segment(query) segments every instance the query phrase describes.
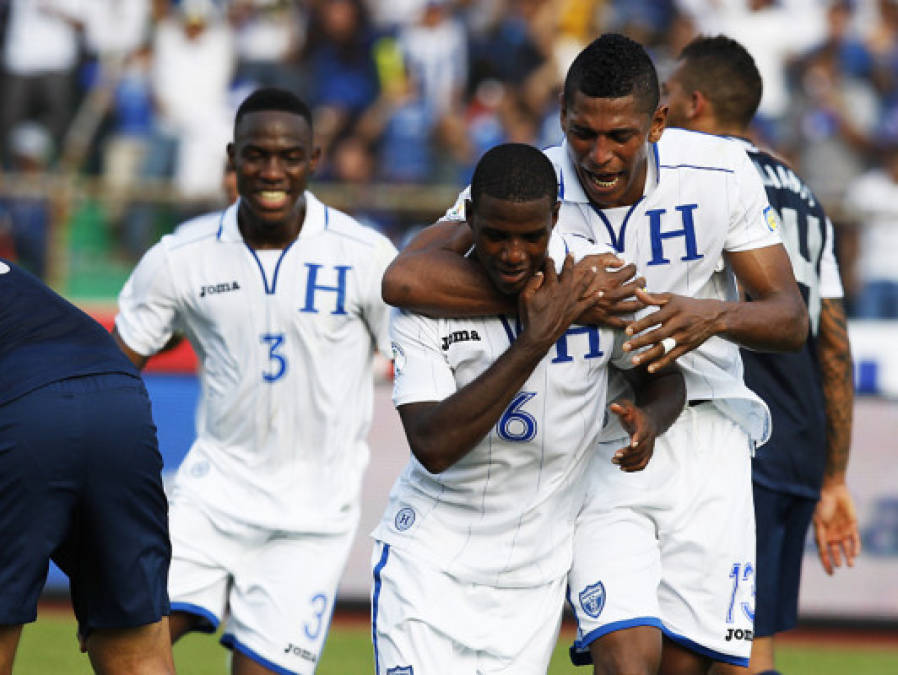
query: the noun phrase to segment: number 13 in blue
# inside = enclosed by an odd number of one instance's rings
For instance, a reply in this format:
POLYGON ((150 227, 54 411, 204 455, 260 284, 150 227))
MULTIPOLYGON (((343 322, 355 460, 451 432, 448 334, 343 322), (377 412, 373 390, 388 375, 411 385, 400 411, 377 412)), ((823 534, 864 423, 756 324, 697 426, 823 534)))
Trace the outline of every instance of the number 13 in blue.
MULTIPOLYGON (((753 597, 755 593, 754 582, 754 570, 751 562, 747 562, 742 565, 738 563, 733 564, 729 576, 733 581, 733 586, 731 598, 727 614, 726 621, 729 625, 734 622, 733 614, 740 583, 744 584, 752 581, 751 594, 753 597)), ((739 603, 742 611, 748 620, 754 621, 754 610, 752 605, 748 602, 743 601, 739 603)))
POLYGON ((270 383, 280 379, 285 373, 287 369, 287 362, 285 357, 277 352, 284 343, 284 334, 263 334, 261 337, 261 343, 269 345, 269 352, 268 354, 270 369, 262 373, 263 380, 270 383))

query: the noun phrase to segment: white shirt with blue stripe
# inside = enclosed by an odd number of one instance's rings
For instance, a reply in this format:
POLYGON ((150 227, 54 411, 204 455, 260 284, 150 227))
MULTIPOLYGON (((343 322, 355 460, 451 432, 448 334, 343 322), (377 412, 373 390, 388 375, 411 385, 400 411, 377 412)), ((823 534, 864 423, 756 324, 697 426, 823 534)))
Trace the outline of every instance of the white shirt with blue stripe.
MULTIPOLYGON (((677 129, 666 129, 658 143, 647 145, 648 165, 644 195, 633 205, 602 210, 591 203, 580 184, 565 143, 543 150, 555 167, 559 181, 559 197, 562 202, 557 229, 612 245, 624 258, 636 263, 639 273, 646 278, 648 291, 676 293, 697 298, 734 300, 738 297, 735 277, 723 254, 781 244, 777 216, 769 205, 761 179, 742 147, 727 138, 677 129)), ((741 359, 737 344, 716 336, 677 360, 684 374, 688 399, 713 400, 716 406, 744 428, 756 445, 766 441, 770 431, 770 413, 765 403, 743 384, 741 359)), ((444 217, 457 220, 464 217, 465 190, 444 217)), ((622 431, 615 423, 605 433, 607 441, 621 437, 622 431)))
MULTIPOLYGON (((623 331, 575 325, 541 360, 490 433, 459 461, 440 474, 430 474, 413 456, 393 486, 388 507, 372 537, 422 559, 461 580, 501 587, 527 587, 555 580, 566 573, 571 563, 573 522, 583 500, 585 466, 604 421, 608 362, 629 369, 629 356, 620 349, 625 337, 623 331)), ((391 325, 395 371, 394 398, 395 405, 444 400, 480 375, 509 348, 521 330, 513 316, 456 319, 435 319, 396 310, 391 325)), ((611 250, 578 237, 553 235, 548 252, 560 267, 568 249, 576 256, 611 250)))
POLYGON ((306 215, 298 238, 282 251, 254 251, 244 242, 237 225, 237 206, 189 221, 148 250, 119 295, 118 333, 129 347, 145 356, 159 351, 176 331, 185 334, 199 358, 202 392, 196 415, 197 437, 177 473, 173 489, 186 492, 210 510, 256 526, 285 531, 337 533, 356 527, 361 481, 368 459, 367 435, 372 415, 374 350, 389 354, 388 309, 380 297, 381 277, 396 251, 388 239, 306 193, 306 215))

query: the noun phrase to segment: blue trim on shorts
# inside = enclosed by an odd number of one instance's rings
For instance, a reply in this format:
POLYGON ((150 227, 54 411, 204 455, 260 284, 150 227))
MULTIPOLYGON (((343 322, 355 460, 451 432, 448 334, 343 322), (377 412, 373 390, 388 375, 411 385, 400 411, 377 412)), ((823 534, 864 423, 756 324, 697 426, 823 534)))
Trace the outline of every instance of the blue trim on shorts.
POLYGON ((688 649, 713 660, 743 667, 748 667, 749 663, 749 658, 745 657, 738 657, 713 650, 697 643, 682 635, 676 634, 664 626, 661 626, 662 631, 667 638, 688 649))
POLYGON ((208 622, 211 626, 201 626, 192 630, 207 633, 213 633, 217 631, 220 621, 212 612, 205 608, 191 603, 181 602, 171 602, 171 612, 182 612, 198 616, 208 622))
POLYGON ((390 545, 383 543, 383 551, 380 559, 373 571, 374 581, 374 586, 372 600, 372 640, 374 651, 375 669, 375 673, 379 673, 379 658, 377 638, 377 616, 379 607, 378 603, 382 583, 381 578, 381 572, 385 565, 389 556, 390 545))
POLYGON ((264 667, 279 675, 299 675, 298 671, 294 671, 286 669, 266 659, 237 640, 235 636, 229 633, 223 635, 220 640, 220 643, 227 648, 238 651, 264 667))
POLYGON ((652 626, 663 630, 663 626, 660 618, 649 616, 644 616, 610 623, 595 629, 582 637, 574 641, 574 647, 578 649, 586 647, 597 639, 605 635, 616 631, 639 626, 652 626))

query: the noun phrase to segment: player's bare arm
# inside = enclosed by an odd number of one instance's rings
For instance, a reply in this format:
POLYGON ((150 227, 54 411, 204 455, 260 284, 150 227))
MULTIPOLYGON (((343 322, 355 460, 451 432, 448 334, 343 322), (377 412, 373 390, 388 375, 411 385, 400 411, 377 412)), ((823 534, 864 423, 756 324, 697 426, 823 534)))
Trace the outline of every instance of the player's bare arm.
POLYGON ((832 574, 835 567, 841 566, 843 555, 847 565, 852 567, 855 557, 860 554, 861 544, 854 504, 845 482, 845 476, 849 454, 853 406, 852 361, 843 305, 839 299, 823 298, 822 303, 818 346, 827 421, 826 450, 826 463, 821 495, 813 517, 814 533, 821 563, 828 574, 832 574))
POLYGON ((129 347, 123 340, 118 332, 117 328, 113 328, 112 336, 115 341, 124 354, 129 358, 136 367, 140 370, 144 367, 149 357, 141 355, 129 347))
MULTIPOLYGON (((484 316, 505 313, 514 313, 517 309, 509 298, 495 290, 481 266, 464 255, 473 243, 471 232, 464 222, 439 221, 418 234, 397 256, 388 268, 382 281, 382 298, 389 304, 432 317, 484 316)), ((626 264, 611 253, 585 257, 575 265, 575 275, 589 278, 590 282, 584 294, 595 296, 595 304, 575 322, 586 324, 598 324, 623 328, 626 322, 620 315, 631 314, 644 305, 634 299, 635 290, 645 284, 643 277, 634 278, 636 265, 626 264)))
POLYGON ((686 390, 682 374, 675 364, 653 375, 649 375, 645 369, 639 368, 628 371, 622 371, 630 382, 635 392, 635 402, 627 399, 622 399, 611 404, 608 409, 618 416, 623 427, 630 436, 630 443, 616 452, 611 461, 627 473, 645 469, 653 454, 655 439, 666 431, 677 418, 685 405, 686 390))
POLYGON ((556 274, 552 258, 546 258, 543 272, 532 277, 518 297, 518 309, 524 329, 510 348, 477 378, 442 402, 425 402, 403 405, 398 408, 411 450, 424 467, 432 473, 441 473, 466 455, 493 427, 515 395, 550 347, 557 341, 579 314, 587 308, 594 299, 582 297, 587 282, 573 273, 573 259, 569 256, 565 261, 561 274, 556 274))
POLYGON ((623 345, 625 350, 634 351, 647 345, 651 348, 633 357, 634 364, 648 365, 649 372, 655 372, 716 335, 730 340, 744 347, 764 351, 793 351, 801 348, 808 335, 808 317, 784 247, 777 245, 737 252, 727 252, 728 259, 741 286, 752 301, 725 301, 714 299, 697 299, 669 293, 649 293, 641 290, 637 291, 637 298, 649 305, 660 307, 657 311, 631 323, 626 330, 633 338, 623 345))

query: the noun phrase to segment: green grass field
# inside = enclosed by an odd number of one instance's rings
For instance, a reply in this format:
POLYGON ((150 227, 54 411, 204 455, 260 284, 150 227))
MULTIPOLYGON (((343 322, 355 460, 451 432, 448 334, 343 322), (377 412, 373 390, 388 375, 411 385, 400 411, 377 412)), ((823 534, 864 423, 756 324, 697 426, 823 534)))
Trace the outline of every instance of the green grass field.
MULTIPOLYGON (((91 671, 87 657, 77 651, 74 620, 57 613, 42 615, 36 623, 25 627, 17 655, 14 675, 89 675, 91 671)), ((779 668, 786 675, 879 675, 898 674, 898 640, 892 648, 882 646, 850 648, 822 645, 807 646, 785 645, 780 652, 779 668)), ((373 671, 373 659, 368 630, 363 626, 336 625, 332 628, 317 675, 370 675, 373 671)), ((176 664, 179 675, 224 675, 229 672, 226 663, 228 651, 218 645, 217 638, 196 634, 182 639, 175 647, 176 664)), ((550 675, 576 674, 586 675, 591 669, 571 667, 566 652, 570 631, 564 631, 548 671, 550 675)))

